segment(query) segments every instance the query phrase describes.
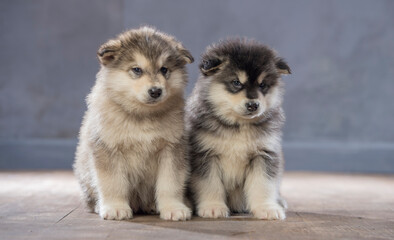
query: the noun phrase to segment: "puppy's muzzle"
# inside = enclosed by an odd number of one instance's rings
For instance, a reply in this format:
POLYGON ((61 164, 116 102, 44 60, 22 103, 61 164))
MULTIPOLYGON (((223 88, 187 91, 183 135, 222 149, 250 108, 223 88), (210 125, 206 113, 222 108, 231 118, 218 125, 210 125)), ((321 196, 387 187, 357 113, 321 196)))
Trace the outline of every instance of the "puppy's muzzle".
POLYGON ((151 97, 155 99, 159 98, 162 94, 162 89, 157 87, 153 87, 149 89, 148 92, 151 97))
POLYGON ((245 106, 250 113, 251 111, 251 113, 256 111, 259 107, 259 103, 258 102, 250 101, 251 102, 247 102, 245 105, 245 106))

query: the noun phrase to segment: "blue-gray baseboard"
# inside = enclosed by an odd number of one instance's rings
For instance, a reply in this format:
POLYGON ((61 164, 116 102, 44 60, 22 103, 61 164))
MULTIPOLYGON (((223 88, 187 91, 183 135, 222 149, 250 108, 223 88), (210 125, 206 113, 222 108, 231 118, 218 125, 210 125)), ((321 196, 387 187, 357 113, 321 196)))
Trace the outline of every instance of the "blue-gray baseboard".
MULTIPOLYGON (((303 170, 314 171, 347 172, 382 173, 394 173, 394 143, 339 143, 328 142, 310 143, 301 142, 297 143, 289 142, 284 142, 284 151, 286 162, 286 170, 303 170)), ((0 169, 7 170, 71 169, 77 140, 72 139, 68 140, 52 139, 31 139, 29 140, 0 140, 0 169)))

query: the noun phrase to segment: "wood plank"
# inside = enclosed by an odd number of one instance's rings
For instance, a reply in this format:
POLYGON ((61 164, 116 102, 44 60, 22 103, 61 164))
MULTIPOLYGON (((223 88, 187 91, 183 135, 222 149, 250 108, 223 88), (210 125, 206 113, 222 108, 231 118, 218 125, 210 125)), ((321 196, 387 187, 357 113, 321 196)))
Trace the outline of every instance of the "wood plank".
POLYGON ((235 215, 228 219, 210 220, 194 217, 191 221, 183 222, 168 222, 160 220, 157 215, 137 215, 134 219, 127 221, 105 221, 100 219, 98 215, 92 213, 88 213, 79 200, 79 188, 71 172, 65 171, 53 172, 0 172, 0 239, 150 239, 154 238, 167 239, 324 239, 394 239, 394 175, 356 175, 298 172, 286 173, 282 185, 282 192, 289 205, 286 221, 264 221, 256 220, 247 215, 235 215))

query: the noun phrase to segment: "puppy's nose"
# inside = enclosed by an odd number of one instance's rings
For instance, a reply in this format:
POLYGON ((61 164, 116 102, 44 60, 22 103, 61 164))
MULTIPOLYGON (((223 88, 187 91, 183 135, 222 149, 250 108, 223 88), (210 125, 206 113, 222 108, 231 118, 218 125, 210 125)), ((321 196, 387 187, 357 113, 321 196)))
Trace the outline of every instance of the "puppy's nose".
POLYGON ((158 98, 160 97, 162 93, 162 89, 161 88, 153 87, 148 90, 149 95, 153 98, 158 98))
POLYGON ((248 111, 253 112, 257 110, 259 106, 259 103, 257 102, 247 102, 245 105, 248 111))

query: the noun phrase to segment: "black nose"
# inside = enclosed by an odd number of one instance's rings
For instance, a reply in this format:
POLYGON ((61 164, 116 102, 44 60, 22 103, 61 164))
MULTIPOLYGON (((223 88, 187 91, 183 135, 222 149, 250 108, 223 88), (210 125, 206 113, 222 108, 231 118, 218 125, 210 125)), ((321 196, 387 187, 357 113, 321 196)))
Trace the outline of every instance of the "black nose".
POLYGON ((161 88, 153 87, 148 90, 149 95, 153 98, 158 98, 160 97, 162 93, 162 89, 161 88))
POLYGON ((253 112, 257 110, 259 106, 259 103, 257 102, 249 102, 245 104, 246 107, 248 111, 253 112))

